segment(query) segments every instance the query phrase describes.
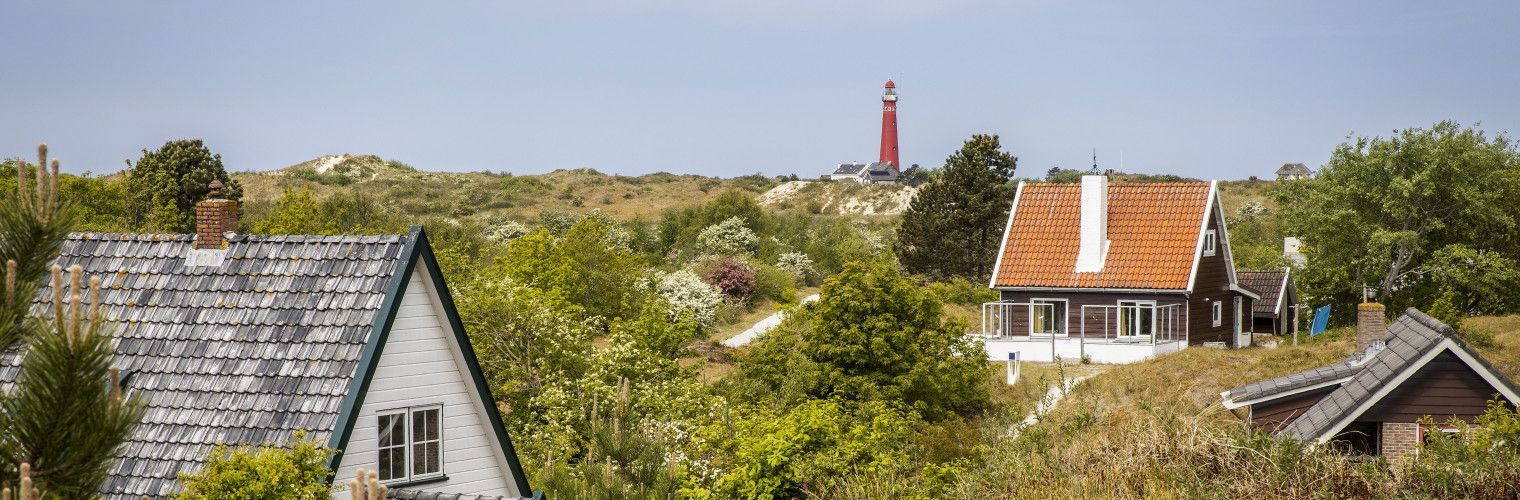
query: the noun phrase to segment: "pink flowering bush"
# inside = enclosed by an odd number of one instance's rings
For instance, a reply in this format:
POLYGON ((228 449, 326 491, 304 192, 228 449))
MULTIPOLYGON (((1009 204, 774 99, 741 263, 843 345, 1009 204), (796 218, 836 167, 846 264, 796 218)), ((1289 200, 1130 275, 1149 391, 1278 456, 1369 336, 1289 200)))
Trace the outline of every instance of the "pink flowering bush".
POLYGON ((717 262, 705 275, 705 280, 716 287, 728 298, 735 301, 747 299, 754 290, 756 283, 755 273, 747 264, 742 261, 730 258, 726 258, 717 262))

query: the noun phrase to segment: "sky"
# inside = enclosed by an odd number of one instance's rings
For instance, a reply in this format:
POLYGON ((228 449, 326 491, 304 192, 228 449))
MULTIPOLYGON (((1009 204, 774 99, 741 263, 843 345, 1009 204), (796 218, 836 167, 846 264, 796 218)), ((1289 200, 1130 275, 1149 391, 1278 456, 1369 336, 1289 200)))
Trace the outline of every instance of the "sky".
POLYGON ((1498 134, 1520 129, 1520 2, 1285 1, 1105 2, 943 0, 932 2, 841 0, 659 0, 262 2, 8 0, 0 4, 0 157, 32 156, 36 143, 47 142, 67 172, 112 172, 168 139, 203 138, 232 171, 274 169, 332 153, 373 154, 431 170, 537 173, 560 168, 589 168, 630 175, 661 171, 729 177, 754 173, 818 176, 839 162, 875 160, 878 151, 881 85, 889 78, 898 84, 902 163, 938 166, 973 133, 998 133, 1005 149, 1019 157, 1019 176, 1039 176, 1052 167, 1089 168, 1095 149, 1101 168, 1219 179, 1268 176, 1285 161, 1318 166, 1349 136, 1380 136, 1450 118, 1498 134))

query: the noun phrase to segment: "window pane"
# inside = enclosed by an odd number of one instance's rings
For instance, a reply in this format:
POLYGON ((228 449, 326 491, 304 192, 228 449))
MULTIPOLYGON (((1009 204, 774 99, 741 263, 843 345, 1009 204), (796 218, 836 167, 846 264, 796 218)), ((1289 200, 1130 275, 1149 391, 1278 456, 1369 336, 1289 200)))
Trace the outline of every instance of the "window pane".
POLYGON ((418 443, 413 445, 413 459, 412 463, 414 476, 419 476, 429 474, 433 474, 439 472, 439 463, 440 457, 438 456, 439 444, 435 440, 434 442, 418 443))
POLYGON ((435 441, 427 445, 428 447, 428 465, 430 473, 441 472, 441 442, 435 441))
POLYGON ((402 422, 404 414, 394 414, 392 415, 380 415, 378 424, 379 434, 378 445, 382 447, 389 446, 394 446, 403 444, 404 436, 404 428, 402 422))
POLYGON ((404 448, 383 448, 379 450, 379 461, 377 469, 378 479, 383 480, 387 480, 400 478, 404 476, 404 462, 402 456, 404 453, 404 448))
POLYGON ((422 421, 424 430, 417 439, 422 440, 439 440, 440 410, 434 409, 420 412, 420 421, 422 421))

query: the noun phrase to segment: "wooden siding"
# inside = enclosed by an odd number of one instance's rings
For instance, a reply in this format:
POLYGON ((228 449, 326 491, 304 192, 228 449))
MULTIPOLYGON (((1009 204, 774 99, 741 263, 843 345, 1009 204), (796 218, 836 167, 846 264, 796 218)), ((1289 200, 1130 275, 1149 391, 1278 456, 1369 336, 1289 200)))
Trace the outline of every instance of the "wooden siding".
MULTIPOLYGON (((1201 256, 1194 281, 1192 293, 1189 299, 1189 324, 1194 327, 1189 333, 1189 344, 1198 344, 1211 341, 1219 341, 1235 347, 1234 328, 1235 309, 1232 298, 1239 293, 1230 290, 1230 281, 1225 238, 1225 229, 1216 212, 1210 211, 1208 228, 1215 230, 1219 236, 1218 248, 1213 256, 1201 256), (1215 328, 1212 323, 1212 305, 1214 301, 1223 301, 1223 313, 1221 325, 1215 328)), ((1250 303, 1249 297, 1245 297, 1242 306, 1247 313, 1245 318, 1249 319, 1250 303)), ((1249 328, 1248 322, 1243 328, 1249 328)))
POLYGON ((1485 412, 1487 403, 1497 391, 1451 352, 1442 352, 1366 412, 1359 420, 1410 423, 1428 415, 1433 417, 1439 422, 1454 416, 1470 422, 1476 416, 1485 412))
MULTIPOLYGON (((1185 298, 1182 294, 1112 293, 1075 291, 1001 291, 1001 301, 1028 304, 1031 299, 1063 299, 1068 301, 1067 320, 1067 336, 1073 338, 1082 337, 1081 320, 1083 305, 1116 306, 1120 300, 1155 300, 1158 307, 1172 304, 1183 305, 1177 319, 1182 329, 1186 328, 1185 298)), ((1086 338, 1112 338, 1117 330, 1114 308, 1089 309, 1086 328, 1086 338), (1104 310, 1108 315, 1105 333, 1104 310)), ((1030 332, 1029 312, 1027 307, 1015 307, 1007 328, 1019 335, 1026 335, 1030 332)), ((1158 325, 1158 331, 1165 326, 1158 325)))
MULTIPOLYGON (((357 468, 375 469, 378 461, 376 449, 378 412, 427 405, 443 405, 443 469, 448 481, 424 485, 427 491, 520 497, 500 447, 485 420, 486 414, 470 382, 471 378, 462 360, 462 355, 420 264, 408 284, 394 323, 336 476, 341 483, 354 476, 357 468)), ((348 499, 349 493, 343 488, 334 492, 333 498, 348 499)))
POLYGON ((1274 431, 1291 422, 1338 386, 1332 386, 1256 404, 1251 406, 1251 426, 1269 432, 1274 431))

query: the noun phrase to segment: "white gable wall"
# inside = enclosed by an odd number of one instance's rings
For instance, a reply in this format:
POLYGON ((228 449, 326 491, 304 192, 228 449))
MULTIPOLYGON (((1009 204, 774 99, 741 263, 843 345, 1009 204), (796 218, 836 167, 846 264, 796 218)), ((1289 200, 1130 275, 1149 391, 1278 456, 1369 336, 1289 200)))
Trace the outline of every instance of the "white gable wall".
POLYGON ((425 264, 420 262, 410 279, 336 475, 334 499, 348 499, 346 484, 360 467, 373 471, 377 465, 377 413, 407 407, 443 404, 443 471, 449 480, 410 487, 427 491, 514 496, 525 496, 515 490, 515 483, 473 384, 459 347, 430 279, 425 278, 425 264))

